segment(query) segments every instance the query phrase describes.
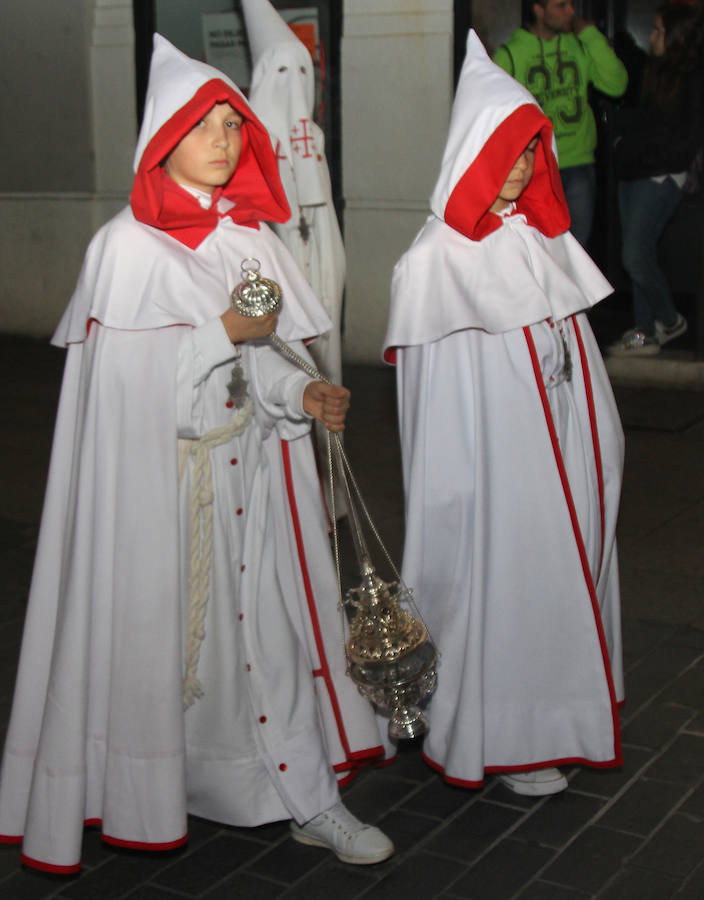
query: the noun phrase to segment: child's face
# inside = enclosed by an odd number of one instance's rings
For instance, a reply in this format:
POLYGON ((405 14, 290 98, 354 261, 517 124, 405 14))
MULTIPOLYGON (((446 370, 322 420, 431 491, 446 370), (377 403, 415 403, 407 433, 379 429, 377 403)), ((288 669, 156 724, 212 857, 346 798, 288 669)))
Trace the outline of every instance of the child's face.
POLYGON ((229 103, 217 103, 181 140, 167 157, 164 166, 166 172, 173 180, 182 185, 196 188, 211 195, 215 188, 228 182, 237 167, 241 150, 241 132, 242 118, 229 103))
POLYGON ((538 141, 538 134, 529 143, 515 162, 509 174, 496 199, 490 208, 492 212, 498 213, 505 209, 510 203, 518 199, 532 178, 535 160, 535 154, 538 141))

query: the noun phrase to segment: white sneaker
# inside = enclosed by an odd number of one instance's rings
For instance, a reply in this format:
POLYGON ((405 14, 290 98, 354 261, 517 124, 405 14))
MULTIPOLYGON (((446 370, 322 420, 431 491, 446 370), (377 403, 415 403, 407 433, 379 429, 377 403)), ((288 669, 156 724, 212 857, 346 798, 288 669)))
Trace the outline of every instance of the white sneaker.
POLYGON ((688 323, 684 317, 679 312, 675 321, 671 326, 666 326, 660 321, 655 321, 655 329, 656 337, 660 346, 661 346, 675 339, 687 331, 688 323))
POLYGON ((378 863, 390 857, 395 849, 393 843, 379 828, 363 824, 346 808, 341 801, 299 827, 293 820, 290 825, 292 836, 298 842, 309 845, 327 848, 333 851, 340 860, 346 863, 361 865, 378 863))
POLYGON ((508 788, 518 794, 526 796, 540 796, 558 793, 564 790, 569 786, 567 780, 557 768, 547 768, 538 770, 501 774, 497 778, 508 788))

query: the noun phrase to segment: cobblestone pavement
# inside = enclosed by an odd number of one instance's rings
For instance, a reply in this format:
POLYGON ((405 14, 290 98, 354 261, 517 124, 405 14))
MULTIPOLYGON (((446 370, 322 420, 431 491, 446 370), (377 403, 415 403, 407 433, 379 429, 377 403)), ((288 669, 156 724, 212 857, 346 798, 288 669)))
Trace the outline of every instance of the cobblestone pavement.
MULTIPOLYGON (((481 792, 449 787, 422 762, 418 745, 403 746, 395 765, 365 771, 343 794, 354 813, 381 826, 393 838, 398 852, 388 863, 360 868, 343 865, 325 851, 293 843, 285 823, 240 830, 193 818, 187 847, 169 854, 120 853, 101 844, 97 831, 86 831, 83 873, 69 880, 21 868, 17 847, 0 847, 0 899, 173 900, 180 898, 267 900, 274 898, 317 900, 468 898, 540 900, 704 899, 704 556, 701 552, 704 515, 704 394, 632 388, 617 391, 628 439, 626 477, 620 523, 627 703, 622 713, 625 766, 621 771, 568 770, 569 790, 552 798, 519 798, 490 778, 481 792)), ((0 449, 3 501, 0 516, 0 557, 5 587, 0 613, 0 726, 6 725, 40 507, 62 356, 33 341, 1 337, 0 405, 6 427, 0 449)), ((346 446, 374 519, 396 558, 401 558, 402 508, 392 377, 386 369, 348 368, 346 380, 355 393, 346 446)))

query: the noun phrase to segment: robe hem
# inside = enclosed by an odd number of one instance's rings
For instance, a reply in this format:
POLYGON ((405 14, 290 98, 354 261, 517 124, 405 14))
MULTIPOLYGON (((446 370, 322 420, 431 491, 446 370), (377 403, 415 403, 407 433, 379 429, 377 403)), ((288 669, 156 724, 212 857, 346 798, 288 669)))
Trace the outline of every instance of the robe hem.
POLYGON ((183 836, 175 840, 168 842, 144 842, 127 840, 111 836, 106 834, 102 834, 101 838, 103 842, 109 845, 129 849, 152 851, 167 851, 179 848, 188 841, 189 835, 187 831, 183 836))
MULTIPOLYGON (((623 760, 620 753, 611 760, 603 761, 596 761, 581 757, 567 757, 553 760, 513 766, 484 766, 484 775, 495 775, 504 773, 527 772, 549 768, 578 765, 596 769, 617 768, 623 766, 623 760)), ((470 788, 480 788, 484 786, 485 778, 476 781, 461 779, 447 774, 445 768, 422 752, 422 759, 434 770, 441 774, 447 783, 456 786, 470 788)))
POLYGON ((359 765, 372 760, 383 755, 385 749, 380 745, 363 750, 357 751, 352 751, 348 754, 347 761, 333 765, 333 771, 337 773, 346 771, 352 768, 357 768, 359 765))
MULTIPOLYGON (((104 834, 101 835, 101 840, 108 845, 122 848, 152 852, 164 852, 180 848, 188 841, 189 835, 187 831, 181 838, 168 842, 144 842, 121 839, 104 834)), ((52 874, 69 875, 78 873, 81 869, 81 862, 69 865, 59 865, 39 860, 22 853, 20 857, 21 863, 34 869, 52 874)), ((0 836, 0 843, 11 844, 22 843, 23 836, 0 836)), ((84 821, 84 827, 101 826, 101 819, 90 819, 84 821)))
POLYGON ((22 853, 20 859, 21 863, 31 868, 51 874, 66 875, 70 875, 78 873, 82 867, 80 862, 70 865, 60 865, 48 863, 34 859, 22 853))

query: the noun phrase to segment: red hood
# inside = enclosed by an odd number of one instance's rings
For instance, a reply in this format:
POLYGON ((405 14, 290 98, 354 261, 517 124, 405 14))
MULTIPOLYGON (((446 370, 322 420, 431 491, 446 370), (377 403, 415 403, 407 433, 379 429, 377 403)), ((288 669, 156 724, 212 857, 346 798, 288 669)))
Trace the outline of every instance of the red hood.
POLYGON ((268 133, 241 96, 220 79, 212 79, 201 86, 187 103, 175 112, 156 133, 146 146, 139 163, 130 199, 135 219, 164 231, 194 250, 217 225, 220 218, 216 208, 218 198, 223 196, 236 205, 225 214, 237 223, 257 228, 259 221, 284 222, 290 218, 290 210, 280 180, 276 161, 268 133), (215 191, 212 209, 203 209, 194 197, 174 182, 165 172, 161 163, 182 138, 218 102, 228 102, 243 118, 241 155, 234 174, 224 187, 215 191))
POLYGON ((548 237, 554 237, 569 229, 570 219, 556 160, 551 150, 552 136, 552 124, 536 105, 528 104, 519 107, 501 123, 489 137, 480 152, 453 189, 445 208, 444 219, 447 224, 472 240, 480 240, 500 227, 501 218, 489 210, 517 159, 533 137, 539 134, 533 177, 516 203, 516 212, 524 214, 529 224, 548 237))

